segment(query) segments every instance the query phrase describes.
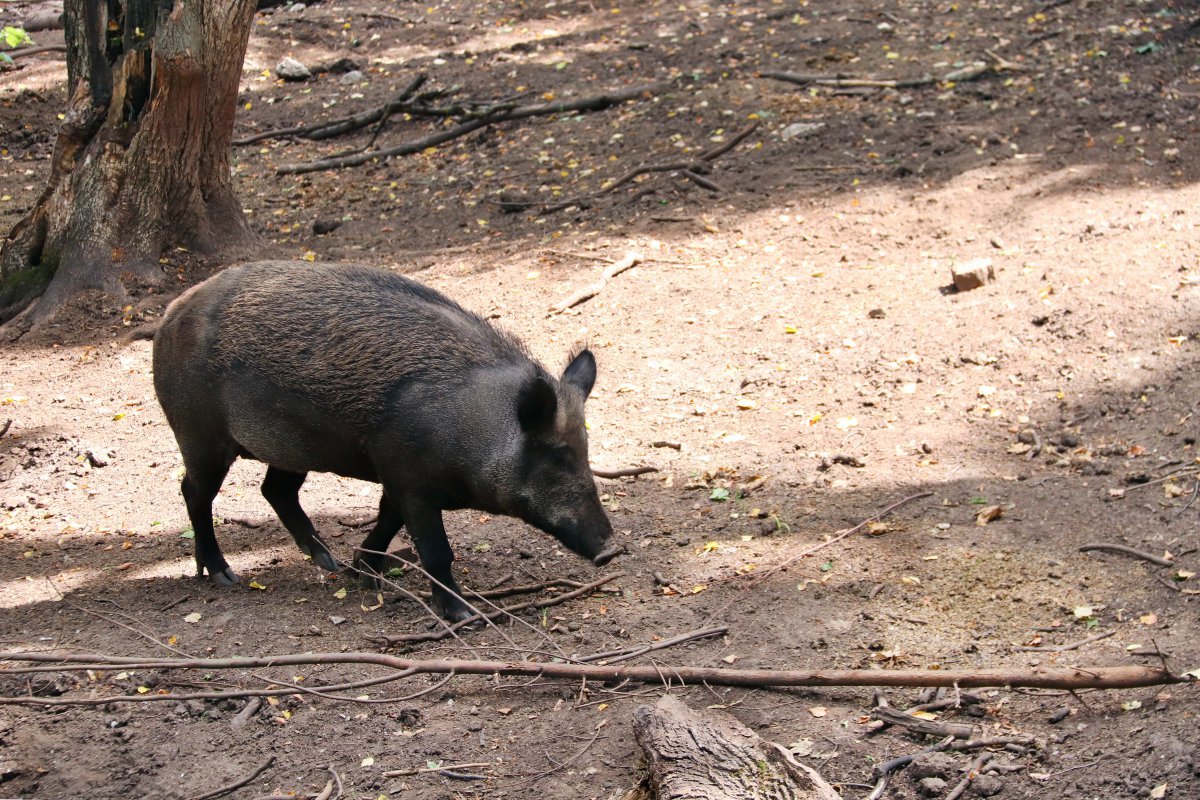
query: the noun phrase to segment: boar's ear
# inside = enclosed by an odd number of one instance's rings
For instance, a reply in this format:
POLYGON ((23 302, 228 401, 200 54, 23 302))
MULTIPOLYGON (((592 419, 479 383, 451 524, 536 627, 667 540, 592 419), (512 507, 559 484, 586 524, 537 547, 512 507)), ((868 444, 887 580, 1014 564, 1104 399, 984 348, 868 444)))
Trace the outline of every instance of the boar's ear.
POLYGON ((582 396, 586 399, 590 394, 595 382, 597 372, 596 361, 590 350, 585 349, 580 351, 566 368, 562 377, 562 383, 572 386, 581 392, 582 396))
POLYGON ((554 388, 545 376, 539 375, 523 384, 517 402, 517 413, 522 430, 529 432, 545 430, 553 426, 557 407, 557 396, 554 388))

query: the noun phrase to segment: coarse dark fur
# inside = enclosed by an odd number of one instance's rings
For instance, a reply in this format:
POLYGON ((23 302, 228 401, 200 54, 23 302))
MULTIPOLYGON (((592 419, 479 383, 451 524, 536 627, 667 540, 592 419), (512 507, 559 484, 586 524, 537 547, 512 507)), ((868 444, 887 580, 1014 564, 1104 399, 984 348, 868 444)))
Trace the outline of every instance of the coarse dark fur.
MULTIPOLYGON (((467 507, 516 516, 560 539, 568 548, 602 565, 620 550, 606 544, 612 533, 588 467, 583 405, 596 377, 595 359, 587 349, 577 352, 559 380, 530 358, 522 344, 437 292, 414 281, 366 266, 262 262, 228 269, 179 297, 167 310, 154 338, 155 387, 187 467, 182 489, 195 532, 197 568, 221 584, 237 581, 216 544, 210 505, 235 457, 256 459, 269 465, 262 491, 300 547, 326 570, 338 565, 298 502, 299 490, 309 471, 326 471, 383 484, 379 520, 362 549, 382 551, 404 524, 434 581, 434 600, 446 616, 459 619, 467 615, 449 568, 453 558, 441 520, 441 510, 467 507)), ((381 555, 361 554, 354 563, 364 572, 376 572, 384 565, 381 555)))
POLYGON ((235 292, 230 293, 213 350, 213 364, 224 369, 251 362, 262 378, 303 394, 326 411, 344 416, 364 430, 376 425, 386 413, 391 388, 417 375, 424 381, 454 381, 473 368, 505 363, 546 372, 531 360, 523 344, 435 290, 407 278, 371 267, 319 264, 292 270, 286 262, 264 262, 242 267, 235 292))

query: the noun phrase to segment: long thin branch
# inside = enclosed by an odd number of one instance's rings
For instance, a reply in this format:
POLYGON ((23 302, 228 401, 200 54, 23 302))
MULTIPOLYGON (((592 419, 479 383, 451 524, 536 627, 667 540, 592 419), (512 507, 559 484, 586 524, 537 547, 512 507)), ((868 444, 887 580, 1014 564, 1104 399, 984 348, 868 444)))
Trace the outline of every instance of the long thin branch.
MULTIPOLYGON (((119 702, 154 702, 198 700, 219 700, 249 697, 271 697, 303 694, 304 692, 291 686, 282 688, 234 689, 223 691, 201 692, 181 694, 175 693, 101 696, 81 699, 51 698, 27 696, 13 698, 0 696, 0 705, 13 704, 52 706, 73 705, 100 705, 119 702)), ((409 670, 402 670, 389 675, 376 678, 318 687, 326 692, 309 689, 308 693, 332 700, 367 704, 375 701, 329 694, 327 692, 357 689, 410 677, 416 673, 409 670)), ((90 669, 94 671, 112 670, 111 664, 97 663, 66 667, 58 666, 51 671, 61 671, 65 669, 90 669)), ((397 702, 413 699, 422 693, 398 698, 387 698, 382 702, 397 702)), ((40 668, 21 668, 10 671, 16 674, 24 674, 40 668)), ((131 665, 120 669, 154 669, 159 668, 131 665)), ((1 675, 11 670, 0 670, 1 675)))
POLYGON ((385 149, 305 163, 282 165, 276 169, 277 174, 298 174, 363 165, 371 161, 412 154, 465 135, 488 125, 539 116, 546 116, 576 111, 601 110, 647 95, 661 94, 674 84, 669 80, 586 97, 570 101, 560 101, 517 107, 500 111, 484 117, 468 120, 458 125, 423 138, 385 149))
MULTIPOLYGON (((402 671, 433 674, 507 675, 576 680, 630 682, 660 684, 667 673, 681 683, 752 687, 899 686, 926 687, 935 686, 974 688, 999 686, 1062 689, 1111 689, 1134 688, 1194 682, 1193 678, 1176 675, 1163 668, 1134 665, 1114 667, 1068 667, 998 668, 974 670, 798 670, 742 669, 677 666, 622 666, 557 663, 413 659, 374 652, 320 653, 201 659, 161 659, 52 651, 0 651, 0 662, 58 663, 66 670, 83 663, 93 670, 170 669, 222 670, 321 664, 374 664, 402 671)), ((63 698, 0 697, 6 703, 33 702, 63 698)))
POLYGON ((656 642, 624 649, 604 652, 581 657, 575 660, 581 663, 601 662, 605 664, 610 664, 635 658, 650 652, 668 648, 697 639, 708 638, 725 634, 729 629, 725 626, 694 631, 656 642))

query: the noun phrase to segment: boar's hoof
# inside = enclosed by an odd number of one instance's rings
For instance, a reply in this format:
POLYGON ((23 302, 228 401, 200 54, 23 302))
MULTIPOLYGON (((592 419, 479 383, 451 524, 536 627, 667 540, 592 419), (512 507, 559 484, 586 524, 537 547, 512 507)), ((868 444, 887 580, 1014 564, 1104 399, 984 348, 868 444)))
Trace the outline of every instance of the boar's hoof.
POLYGON ((356 573, 358 582, 361 587, 366 590, 377 590, 382 588, 382 582, 378 571, 373 564, 360 557, 356 557, 353 561, 351 566, 351 570, 356 573))
POLYGON ((221 587, 231 587, 239 584, 239 577, 228 566, 223 569, 215 572, 210 571, 210 578, 212 582, 221 587))
POLYGON ((342 567, 337 560, 328 551, 317 548, 313 548, 314 552, 311 554, 312 562, 326 572, 336 572, 342 567))
MULTIPOLYGON (((437 597, 435 594, 434 601, 435 609, 442 618, 451 623, 461 623, 478 615, 460 600, 453 598, 437 597)), ((483 625, 483 619, 477 619, 465 627, 471 628, 483 625)))
POLYGON ((604 566, 608 563, 615 557, 626 552, 626 548, 620 544, 611 546, 600 553, 593 558, 593 564, 598 567, 604 566))

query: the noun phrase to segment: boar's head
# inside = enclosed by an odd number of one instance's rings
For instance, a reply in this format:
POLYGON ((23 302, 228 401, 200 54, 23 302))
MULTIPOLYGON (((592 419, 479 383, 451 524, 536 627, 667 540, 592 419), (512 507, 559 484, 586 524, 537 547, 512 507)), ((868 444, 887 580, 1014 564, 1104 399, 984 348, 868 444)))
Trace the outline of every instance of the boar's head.
POLYGON ((572 359, 557 384, 542 374, 534 374, 519 388, 516 411, 521 433, 518 478, 508 501, 516 516, 557 538, 565 547, 601 566, 623 551, 623 547, 611 545, 612 526, 599 498, 589 464, 584 405, 596 379, 596 363, 591 351, 584 349, 572 359))

